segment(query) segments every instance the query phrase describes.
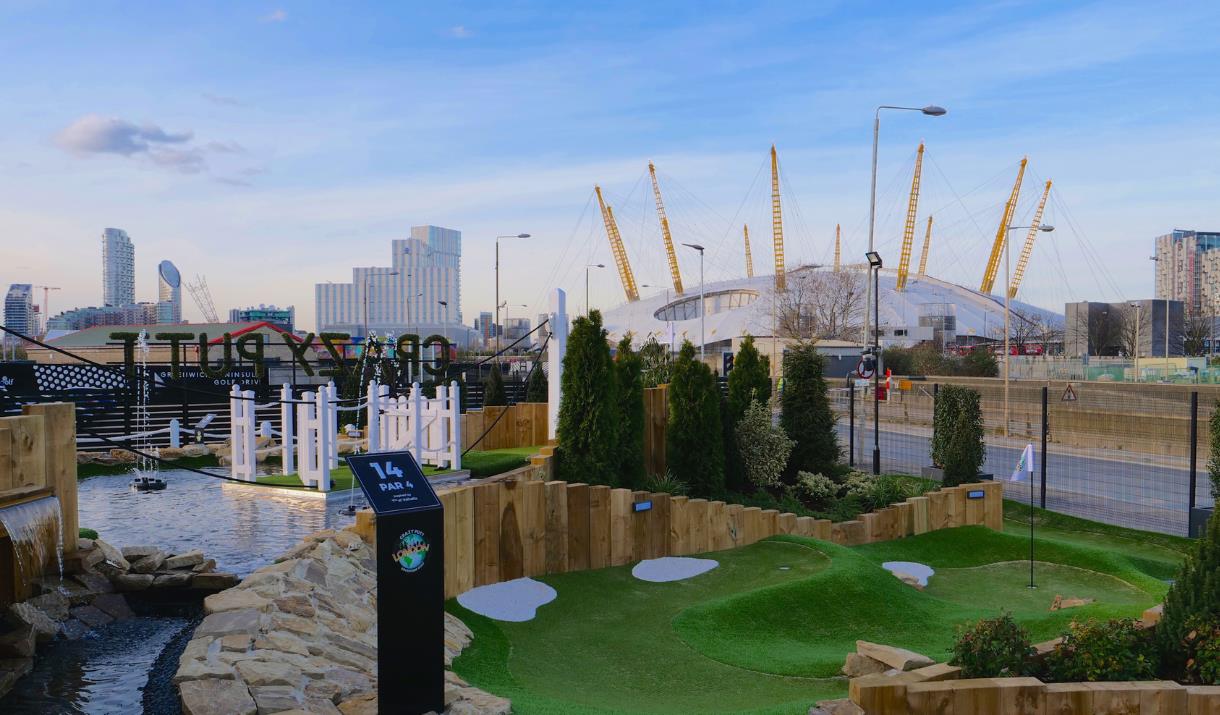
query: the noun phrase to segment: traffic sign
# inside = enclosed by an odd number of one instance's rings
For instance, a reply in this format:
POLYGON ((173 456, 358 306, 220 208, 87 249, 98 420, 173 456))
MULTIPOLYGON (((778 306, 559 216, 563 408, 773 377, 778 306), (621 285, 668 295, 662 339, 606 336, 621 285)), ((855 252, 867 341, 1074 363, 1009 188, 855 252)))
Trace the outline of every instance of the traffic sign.
POLYGON ((1072 386, 1068 384, 1061 398, 1061 401, 1077 401, 1078 398, 1076 393, 1072 386))

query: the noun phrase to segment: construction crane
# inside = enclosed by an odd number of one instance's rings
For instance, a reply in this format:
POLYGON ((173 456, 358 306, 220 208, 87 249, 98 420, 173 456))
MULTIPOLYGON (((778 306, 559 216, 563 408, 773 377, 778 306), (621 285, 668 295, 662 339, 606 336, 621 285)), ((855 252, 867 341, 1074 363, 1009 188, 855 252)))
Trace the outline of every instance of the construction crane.
POLYGON ((188 282, 186 286, 194 301, 200 310, 206 323, 218 323, 220 322, 208 287, 204 276, 197 274, 194 282, 188 282))
POLYGON ((754 275, 751 250, 750 245, 748 229, 748 224, 743 224, 743 230, 745 253, 747 277, 752 278, 754 275))
POLYGON ((1000 259, 1007 239, 1008 229, 1013 219, 1025 169, 1028 161, 1026 156, 1020 162, 1018 174, 1009 198, 1006 204, 980 287, 981 293, 991 293, 997 275, 1000 259))
POLYGON ((636 284, 613 213, 612 208, 606 205, 600 187, 595 185, 595 192, 597 196, 607 234, 628 302, 638 301, 639 296, 636 284))
POLYGON ((57 287, 44 285, 36 285, 35 288, 42 288, 44 292, 44 300, 42 304, 43 318, 45 322, 44 328, 49 329, 50 312, 49 309, 49 292, 55 290, 61 290, 61 287, 57 287))
POLYGON ((776 149, 774 143, 771 148, 772 193, 773 235, 773 250, 775 266, 775 290, 781 292, 786 290, 782 216, 780 197, 778 163, 776 149))
POLYGON ((836 223, 836 232, 833 269, 836 273, 840 271, 841 263, 841 245, 840 241, 841 237, 841 232, 840 225, 836 223))
POLYGON ((916 157, 905 225, 899 263, 897 271, 896 290, 900 292, 905 290, 909 270, 917 212, 921 175, 922 160, 925 148, 922 141, 918 148, 916 157))
POLYGON ((929 254, 931 235, 932 231, 933 219, 932 215, 928 215, 927 226, 922 249, 920 262, 919 266, 918 275, 926 275, 927 262, 929 254))
POLYGON ((1046 180, 1044 190, 1033 218, 1008 289, 1008 295, 1010 299, 1015 298, 1029 260, 1040 225, 1043 213, 1052 184, 1052 180, 1046 180))
POLYGON ((648 166, 653 189, 671 276, 676 295, 681 296, 684 292, 677 258, 673 243, 669 224, 662 199, 654 165, 650 160, 648 166))

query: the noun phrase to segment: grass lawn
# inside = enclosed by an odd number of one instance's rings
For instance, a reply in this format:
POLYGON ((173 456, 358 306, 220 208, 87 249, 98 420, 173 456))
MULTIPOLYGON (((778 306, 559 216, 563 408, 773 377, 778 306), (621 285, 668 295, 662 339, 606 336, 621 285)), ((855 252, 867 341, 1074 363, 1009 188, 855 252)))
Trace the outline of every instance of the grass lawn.
MULTIPOLYGON (((471 470, 471 477, 482 478, 502 473, 528 464, 529 457, 538 451, 537 447, 518 448, 484 451, 471 451, 462 458, 462 468, 471 470)), ((331 470, 332 490, 343 490, 353 488, 353 478, 349 468, 342 463, 339 467, 331 470)), ((298 476, 294 475, 262 475, 257 477, 257 481, 263 484, 283 486, 298 486, 302 484, 298 476)), ((435 467, 425 465, 423 471, 426 476, 441 474, 452 470, 442 470, 435 467)))
POLYGON ((475 643, 453 664, 457 673, 475 685, 513 700, 516 713, 705 712, 804 713, 818 699, 845 696, 847 683, 836 674, 858 638, 888 643, 946 660, 958 625, 1009 610, 1037 641, 1054 638, 1073 618, 1135 616, 1161 600, 1186 542, 1044 513, 1035 546, 1037 590, 1028 590, 1028 533, 1014 515, 1003 534, 979 526, 940 531, 898 541, 849 548, 795 536, 777 536, 746 548, 712 554, 722 566, 690 580, 667 584, 645 583, 632 578, 629 566, 539 578, 557 589, 558 599, 540 609, 534 622, 503 623, 476 616, 452 601, 447 606, 475 631, 475 643), (921 561, 937 571, 923 592, 903 584, 880 566, 889 560, 921 561), (1055 595, 1097 599, 1088 606, 1053 612, 1048 607, 1055 595))

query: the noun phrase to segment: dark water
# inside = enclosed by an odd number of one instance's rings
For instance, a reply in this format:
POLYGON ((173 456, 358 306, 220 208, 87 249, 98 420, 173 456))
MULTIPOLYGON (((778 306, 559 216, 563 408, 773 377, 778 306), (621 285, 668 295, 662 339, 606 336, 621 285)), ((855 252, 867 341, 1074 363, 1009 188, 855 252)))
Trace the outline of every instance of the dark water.
MULTIPOLYGON (((351 524, 353 519, 338 512, 346 503, 327 505, 321 500, 272 494, 263 489, 230 484, 189 472, 162 472, 170 485, 163 492, 132 492, 124 475, 92 478, 79 484, 80 525, 97 530, 101 538, 116 546, 152 544, 170 553, 198 549, 218 562, 218 569, 244 575, 266 564, 312 531, 351 524)), ((169 679, 198 616, 179 608, 144 609, 133 599, 133 606, 149 615, 106 626, 76 642, 58 642, 40 650, 33 669, 0 704, 0 713, 176 713, 178 698, 169 679)))

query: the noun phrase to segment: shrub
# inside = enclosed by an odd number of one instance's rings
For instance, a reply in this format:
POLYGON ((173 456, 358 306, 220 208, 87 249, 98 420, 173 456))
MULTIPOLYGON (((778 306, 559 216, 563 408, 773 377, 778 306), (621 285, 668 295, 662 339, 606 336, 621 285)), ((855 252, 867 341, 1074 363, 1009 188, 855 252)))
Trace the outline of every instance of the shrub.
POLYGON ((592 310, 587 317, 579 317, 574 321, 563 363, 564 367, 561 382, 562 395, 558 426, 558 467, 561 478, 567 481, 617 486, 621 461, 618 454, 618 431, 621 412, 618 405, 616 379, 600 311, 592 310))
POLYGON ((670 346, 661 344, 654 337, 650 337, 640 348, 639 355, 642 361, 643 379, 644 387, 650 388, 669 383, 671 378, 673 361, 670 346))
POLYGON ((801 471, 797 475, 797 479, 794 489, 799 498, 811 505, 816 506, 825 505, 836 497, 840 487, 834 480, 820 473, 813 474, 801 471))
POLYGON ((1035 653, 1025 629, 1016 623, 1010 614, 1004 612, 998 617, 980 620, 971 626, 959 627, 950 664, 961 667, 963 677, 970 678, 1001 677, 1014 677, 1027 673, 1029 659, 1035 653))
POLYGON ((716 379, 707 365, 696 359, 694 345, 685 341, 674 364, 672 378, 668 389, 669 411, 667 433, 667 462, 675 477, 688 485, 694 496, 705 497, 724 491, 724 456, 723 433, 719 390, 716 379))
POLYGON ((737 449, 737 425, 754 400, 767 405, 771 394, 771 384, 768 359, 758 353, 752 336, 746 334, 734 359, 734 366, 727 377, 727 398, 724 411, 726 432, 726 481, 731 489, 739 490, 751 483, 758 485, 748 474, 749 458, 737 449))
POLYGON ((826 473, 833 468, 840 455, 835 427, 836 418, 831 409, 824 377, 825 359, 809 341, 793 345, 784 357, 784 387, 781 397, 781 426, 795 443, 786 474, 794 482, 797 472, 826 473))
POLYGON ((998 365, 994 354, 987 349, 976 348, 962 358, 960 371, 961 375, 979 377, 996 377, 998 373, 998 365))
POLYGON ((484 407, 495 406, 505 406, 508 404, 502 374, 498 362, 493 362, 489 377, 484 387, 483 404, 484 407))
POLYGON ((541 364, 537 364, 533 369, 528 381, 525 401, 532 403, 545 403, 549 401, 549 386, 546 374, 541 364))
POLYGON ((1210 443, 1211 449, 1208 467, 1213 503, 1220 504, 1220 401, 1218 401, 1210 419, 1210 443))
POLYGON ((848 473, 843 484, 845 496, 855 497, 863 502, 870 496, 874 488, 877 477, 869 473, 858 471, 853 471, 848 473))
POLYGON ((765 403, 755 400, 746 409, 736 426, 735 435, 737 451, 741 461, 741 469, 749 483, 757 487, 768 488, 778 485, 794 444, 782 430, 772 424, 771 410, 765 403))
POLYGON ((651 474, 644 479, 643 489, 650 492, 658 492, 667 493, 673 495, 685 495, 689 492, 687 485, 675 477, 671 471, 667 470, 663 475, 651 474))
POLYGON ((1149 634, 1142 630, 1136 620, 1127 618, 1102 622, 1092 619, 1082 623, 1073 621, 1062 637, 1062 641, 1045 661, 1046 675, 1051 680, 1061 682, 1147 680, 1155 675, 1155 651, 1149 634))
POLYGON ((95 540, 99 538, 98 532, 94 529, 81 527, 78 533, 79 538, 91 539, 95 540))
POLYGON ((913 366, 913 358, 911 349, 899 347, 889 347, 882 350, 882 365, 883 369, 888 369, 895 375, 911 375, 915 374, 913 366))
POLYGON ((640 485, 645 476, 644 451, 644 408, 641 358, 631 348, 631 337, 629 333, 618 343, 614 366, 618 390, 618 405, 620 409, 619 426, 619 438, 620 474, 623 483, 628 486, 640 485))
POLYGON ((1186 625, 1187 632, 1180 644, 1180 649, 1184 659, 1184 668, 1182 672, 1174 675, 1183 682, 1193 684, 1214 685, 1220 682, 1220 620, 1213 617, 1204 617, 1194 616, 1187 620, 1186 625))
POLYGON ((941 467, 944 472, 943 482, 945 486, 955 486, 962 483, 978 481, 978 475, 985 458, 985 445, 983 439, 983 426, 979 392, 962 386, 948 385, 940 389, 934 410, 932 448, 931 457, 935 465, 941 467))
POLYGON ((1220 564, 1220 519, 1213 517, 1208 522, 1205 535, 1194 543, 1194 553, 1188 554, 1165 598, 1162 617, 1155 630, 1162 670, 1170 675, 1185 672, 1187 656, 1181 647, 1193 624, 1220 619, 1220 582, 1216 577, 1220 564))

